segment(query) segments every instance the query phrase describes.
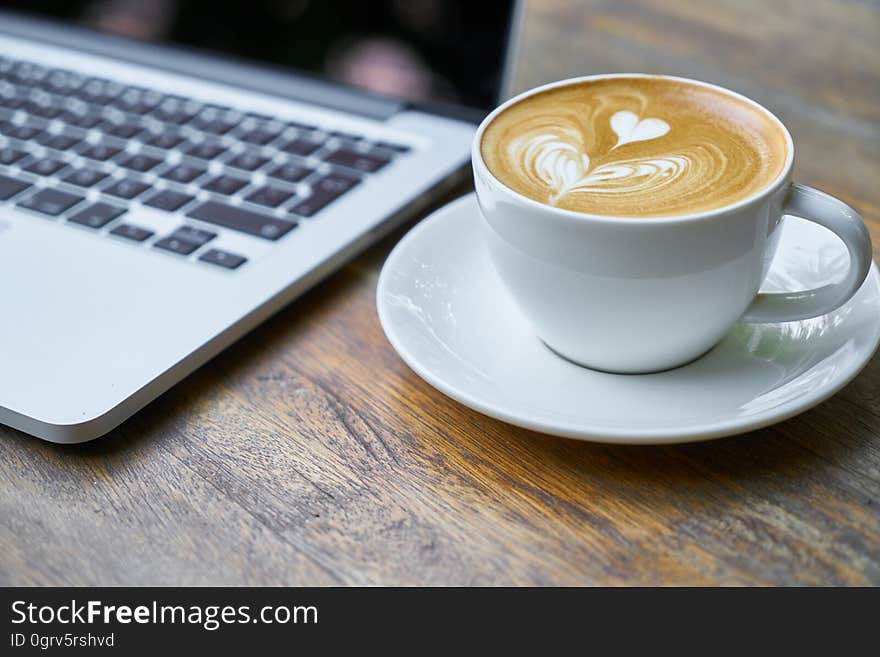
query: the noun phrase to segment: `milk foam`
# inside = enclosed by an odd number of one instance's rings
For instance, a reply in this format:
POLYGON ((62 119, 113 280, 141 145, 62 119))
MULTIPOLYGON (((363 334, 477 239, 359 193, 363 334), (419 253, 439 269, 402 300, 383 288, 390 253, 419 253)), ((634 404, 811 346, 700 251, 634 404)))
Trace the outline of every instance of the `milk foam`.
POLYGON ((730 204, 764 187, 782 171, 786 145, 781 131, 766 114, 734 97, 715 90, 659 77, 655 78, 610 78, 551 90, 526 99, 508 108, 487 127, 480 149, 488 167, 503 183, 536 200, 565 209, 616 216, 659 216, 694 212, 730 204))

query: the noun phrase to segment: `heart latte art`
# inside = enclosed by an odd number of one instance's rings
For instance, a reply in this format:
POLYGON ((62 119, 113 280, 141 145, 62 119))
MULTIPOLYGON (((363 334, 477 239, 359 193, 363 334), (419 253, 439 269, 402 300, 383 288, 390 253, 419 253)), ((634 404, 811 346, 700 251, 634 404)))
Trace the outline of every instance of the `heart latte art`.
POLYGON ((481 154, 490 171, 507 186, 535 200, 561 208, 594 214, 640 217, 685 214, 723 207, 752 195, 777 178, 785 164, 786 144, 782 130, 766 112, 732 95, 706 87, 662 77, 624 77, 582 82, 555 88, 525 98, 501 112, 486 129, 481 142, 481 154))
MULTIPOLYGON (((510 147, 511 157, 520 160, 526 170, 545 183, 550 191, 549 200, 555 206, 563 195, 575 192, 585 192, 630 193, 638 189, 647 189, 670 183, 686 172, 689 162, 685 157, 674 157, 643 158, 613 162, 591 169, 589 155, 581 151, 576 139, 566 139, 566 133, 560 130, 558 134, 540 134, 512 143, 510 147)), ((658 138, 669 132, 670 127, 665 121, 655 118, 640 119, 630 111, 623 110, 615 113, 610 120, 611 127, 619 138, 612 150, 627 143, 658 138)))

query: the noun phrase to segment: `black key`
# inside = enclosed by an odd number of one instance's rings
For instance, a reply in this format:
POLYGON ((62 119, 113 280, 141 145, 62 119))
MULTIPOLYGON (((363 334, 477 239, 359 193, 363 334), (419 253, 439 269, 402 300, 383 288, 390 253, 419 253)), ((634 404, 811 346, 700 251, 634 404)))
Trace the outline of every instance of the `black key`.
POLYGON ((405 153, 410 151, 411 149, 409 146, 393 143, 382 141, 375 143, 377 147, 392 151, 399 153, 405 153))
POLYGON ((107 134, 113 136, 123 139, 129 139, 139 134, 145 130, 143 126, 128 122, 122 122, 106 121, 100 125, 100 129, 107 134))
POLYGON ((22 95, 22 96, 26 95, 26 91, 20 88, 11 80, 1 74, 0 75, 0 96, 5 97, 10 97, 22 95))
POLYGON ((217 234, 209 231, 185 225, 175 230, 171 237, 190 242, 201 246, 216 238, 217 234))
POLYGON ((153 232, 130 224, 122 224, 110 230, 110 234, 139 242, 143 242, 154 234, 153 232))
POLYGON ((314 183, 311 196, 293 206, 292 211, 296 214, 307 217, 311 217, 330 203, 338 198, 360 182, 354 178, 337 173, 332 173, 325 176, 314 183))
POLYGON ((66 162, 60 160, 49 158, 37 160, 22 168, 27 171, 42 176, 51 176, 67 166, 66 162))
POLYGON ((235 111, 232 108, 225 106, 213 104, 209 104, 204 106, 202 113, 202 116, 207 116, 212 117, 220 115, 233 113, 235 111))
POLYGON ((77 112, 70 110, 63 113, 59 118, 67 124, 85 129, 89 129, 93 128, 103 121, 101 114, 94 114, 86 112, 77 112))
POLYGON ((211 249, 201 255, 198 260, 219 266, 228 269, 232 270, 236 269, 247 261, 245 257, 217 249, 211 249))
POLYGON ((57 104, 52 104, 51 99, 42 99, 39 101, 31 101, 26 103, 23 107, 24 110, 32 115, 47 119, 54 119, 63 113, 64 108, 57 104))
POLYGON ((28 140, 32 139, 41 133, 42 129, 29 125, 14 124, 10 122, 5 122, 0 128, 0 132, 9 137, 21 140, 28 140))
POLYGON ((359 135, 351 133, 340 131, 332 131, 327 134, 331 137, 342 139, 349 141, 359 141, 363 139, 363 137, 359 135))
POLYGON ((154 243, 155 248, 172 252, 182 255, 188 255, 198 249, 200 245, 188 241, 171 236, 162 239, 154 243))
POLYGON ((48 94, 34 81, 29 81, 13 79, 9 81, 17 84, 20 93, 26 93, 31 100, 41 103, 45 103, 53 97, 48 94))
POLYGON ((91 104, 73 97, 66 97, 62 103, 66 110, 78 114, 85 114, 99 116, 103 116, 104 112, 104 108, 97 106, 91 104))
POLYGON ((294 195, 290 192, 270 186, 266 186, 258 189, 246 197, 246 200, 256 204, 263 205, 269 207, 277 207, 294 195))
POLYGON ((60 69, 54 69, 43 79, 40 85, 40 87, 57 94, 66 95, 82 85, 84 81, 82 76, 60 69))
POLYGON ((147 190, 151 186, 140 181, 129 179, 120 179, 112 185, 102 190, 105 193, 121 198, 130 199, 134 198, 147 190))
POLYGON ((154 91, 132 87, 128 87, 112 104, 116 107, 130 113, 143 115, 156 108, 164 99, 163 95, 154 91))
POLYGON ((70 222, 96 229, 101 228, 111 221, 124 214, 126 210, 110 204, 99 202, 91 205, 68 218, 70 222))
POLYGON ((247 184, 247 180, 241 179, 233 176, 221 175, 203 184, 202 188, 208 191, 214 192, 226 195, 231 195, 237 192, 247 184))
POLYGON ((133 170, 141 172, 146 172, 151 170, 160 164, 162 160, 145 155, 137 154, 138 155, 133 155, 119 162, 120 166, 133 170))
POLYGON ((80 89, 76 92, 76 96, 88 102, 100 105, 107 105, 119 95, 123 90, 123 86, 118 83, 98 78, 93 78, 86 81, 80 89))
POLYGON ((240 208, 213 201, 209 201, 199 205, 189 212, 187 216, 217 225, 272 240, 278 239, 294 228, 296 224, 240 208))
POLYGON ((13 91, 7 89, 0 93, 0 106, 10 110, 15 110, 20 108, 26 104, 26 100, 20 97, 13 91))
POLYGON ((165 109, 159 106, 153 113, 154 117, 164 122, 178 125, 182 125, 188 122, 195 116, 195 112, 182 109, 165 109))
POLYGON ((104 161, 111 159, 121 152, 121 148, 116 147, 108 144, 99 143, 97 144, 87 144, 79 151, 81 155, 87 158, 95 160, 104 161))
POLYGON ((147 95, 136 101, 128 103, 121 102, 116 106, 121 109, 132 114, 145 115, 155 108, 161 101, 162 96, 158 93, 152 92, 154 96, 147 95))
POLYGON ((37 140, 43 145, 56 150, 67 150, 71 148, 82 141, 80 138, 64 134, 57 134, 45 133, 37 140))
POLYGON ((49 120, 56 118, 64 112, 63 108, 56 106, 45 106, 32 104, 28 104, 24 108, 30 115, 35 116, 49 120))
POLYGON ((205 173, 206 169, 186 164, 179 164, 179 165, 162 173, 161 177, 181 183, 189 183, 205 173))
POLYGON ((17 82, 28 85, 33 85, 42 80, 48 75, 50 69, 30 62, 20 62, 15 68, 11 78, 17 82))
POLYGON ((108 177, 108 173, 89 167, 83 167, 75 170, 62 179, 63 181, 73 185, 86 188, 91 187, 108 177))
POLYGON ((281 150, 301 156, 308 156, 323 145, 319 142, 301 138, 297 138, 283 145, 281 150))
POLYGON ((287 162, 269 172, 269 176, 282 180, 293 183, 299 182, 315 170, 293 162, 287 162))
POLYGON ((9 147, 0 148, 0 164, 7 165, 11 165, 26 155, 26 152, 9 147))
POLYGON ((318 129, 318 126, 312 124, 308 124, 294 121, 288 121, 286 126, 293 128, 306 131, 314 131, 318 129))
POLYGON ((187 139, 174 131, 165 131, 164 132, 157 134, 148 139, 144 142, 154 147, 167 150, 175 148, 187 139))
POLYGON ((20 89, 31 88, 38 88, 38 81, 32 80, 25 78, 21 78, 15 74, 13 74, 7 77, 8 81, 14 83, 18 85, 20 89))
POLYGON ((242 140, 253 144, 262 145, 268 144, 280 135, 283 129, 279 126, 261 126, 244 132, 237 137, 242 140))
POLYGON ((171 190, 163 190, 144 201, 144 205, 171 212, 175 211, 194 199, 194 196, 171 190))
POLYGON ((209 115, 202 115, 197 117, 192 121, 191 125, 202 131, 217 135, 222 135, 227 133, 239 124, 237 121, 219 116, 212 113, 209 115))
POLYGON ((314 181, 312 184, 313 189, 319 189, 323 191, 347 191, 361 182, 361 178, 355 174, 339 170, 335 170, 314 181))
POLYGON ((169 98, 163 102, 152 112, 152 116, 162 121, 180 125, 192 120, 201 109, 199 105, 174 98, 169 98))
POLYGON ((243 152, 227 162, 228 165, 244 170, 253 171, 261 167, 269 161, 270 158, 248 152, 243 152))
POLYGON ((18 203, 18 206, 52 216, 56 216, 64 212, 83 200, 84 197, 55 189, 44 188, 18 203))
POLYGON ((391 161, 390 157, 374 153, 365 153, 345 148, 341 148, 326 155, 324 159, 329 162, 335 164, 345 166, 366 172, 376 172, 385 166, 391 161))
POLYGON ((110 97, 111 100, 113 100, 122 94, 126 88, 126 86, 118 82, 107 80, 109 81, 105 81, 104 87, 104 91, 105 95, 110 97))
POLYGON ((193 145, 192 145, 185 149, 185 153, 190 156, 205 160, 212 160, 227 150, 224 146, 212 142, 204 141, 193 145))
POLYGON ((7 200, 24 190, 30 187, 30 183, 25 182, 6 176, 0 175, 0 200, 7 200))
POLYGON ((272 117, 270 116, 254 112, 248 112, 245 116, 249 118, 264 122, 268 122, 272 121, 272 117))

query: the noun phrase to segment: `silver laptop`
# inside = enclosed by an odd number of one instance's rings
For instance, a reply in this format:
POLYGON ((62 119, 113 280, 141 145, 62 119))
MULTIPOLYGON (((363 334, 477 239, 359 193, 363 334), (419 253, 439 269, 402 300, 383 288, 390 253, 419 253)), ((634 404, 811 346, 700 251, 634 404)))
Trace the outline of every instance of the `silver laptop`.
POLYGON ((477 120, 498 101, 509 78, 518 3, 428 2, 214 3, 206 16, 200 3, 87 0, 57 3, 0 2, 0 422, 46 440, 68 443, 90 440, 107 432, 389 230, 465 171, 471 139, 477 120))

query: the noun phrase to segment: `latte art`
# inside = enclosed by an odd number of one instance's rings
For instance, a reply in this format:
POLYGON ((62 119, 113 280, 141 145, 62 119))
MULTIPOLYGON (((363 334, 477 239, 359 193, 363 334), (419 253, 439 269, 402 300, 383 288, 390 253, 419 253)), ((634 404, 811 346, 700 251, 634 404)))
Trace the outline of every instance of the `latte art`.
POLYGON ((618 136, 618 141, 614 148, 630 142, 641 141, 658 138, 669 132, 670 128, 669 124, 662 120, 655 118, 641 119, 632 112, 624 110, 615 113, 611 118, 610 123, 611 127, 618 136))
POLYGON ((480 144, 483 158, 492 173, 511 188, 538 201, 570 210, 615 216, 664 216, 696 212, 729 205, 763 188, 779 174, 786 158, 784 136, 768 116, 737 98, 712 89, 659 77, 639 78, 608 78, 560 87, 526 98, 504 111, 487 127, 480 144))
MULTIPOLYGON (((512 161, 519 161, 527 174, 544 182, 550 191, 548 199, 554 205, 566 194, 580 192, 632 193, 669 184, 689 170, 690 161, 687 156, 674 156, 654 158, 639 158, 611 163, 591 169, 589 155, 579 152, 577 147, 555 134, 544 134, 511 143, 508 156, 512 161)), ((628 141, 646 140, 666 133, 669 129, 668 124, 652 118, 658 123, 653 136, 646 132, 645 136, 621 137, 614 149, 628 141)), ((632 113, 619 112, 611 118, 613 127, 615 118, 632 113)))

